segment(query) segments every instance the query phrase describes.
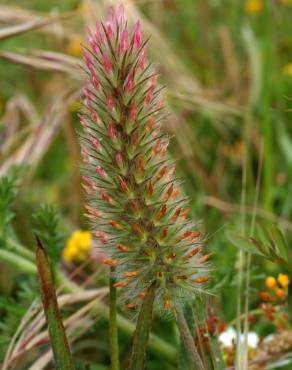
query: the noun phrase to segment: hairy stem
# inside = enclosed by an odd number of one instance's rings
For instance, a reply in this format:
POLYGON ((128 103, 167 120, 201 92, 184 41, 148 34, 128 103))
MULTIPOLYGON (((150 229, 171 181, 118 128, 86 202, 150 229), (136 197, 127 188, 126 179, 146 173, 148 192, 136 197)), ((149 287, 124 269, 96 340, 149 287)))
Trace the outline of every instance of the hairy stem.
POLYGON ((201 359, 199 354, 187 323, 184 316, 182 308, 178 306, 176 306, 175 310, 175 314, 178 327, 180 334, 181 340, 187 352, 192 365, 192 369, 195 370, 204 370, 204 366, 201 359))
POLYGON ((133 338, 132 351, 130 359, 129 370, 143 370, 145 367, 146 349, 148 342, 151 325, 152 319, 153 305, 155 294, 156 284, 152 283, 147 291, 139 314, 137 323, 133 338))
POLYGON ((109 324, 110 336, 111 358, 111 370, 119 370, 119 349, 118 341, 117 318, 116 295, 116 288, 114 287, 115 279, 113 278, 114 268, 115 267, 111 267, 110 274, 109 289, 110 287, 110 307, 109 324))

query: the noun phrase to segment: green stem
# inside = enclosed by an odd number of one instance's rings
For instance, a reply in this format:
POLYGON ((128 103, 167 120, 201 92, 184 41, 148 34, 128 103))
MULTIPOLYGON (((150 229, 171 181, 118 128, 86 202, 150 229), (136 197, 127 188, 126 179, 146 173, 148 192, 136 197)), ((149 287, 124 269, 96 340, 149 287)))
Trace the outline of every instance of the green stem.
POLYGON ((204 366, 201 359, 199 354, 187 323, 185 319, 183 311, 181 307, 177 306, 175 309, 175 314, 178 327, 180 334, 181 340, 188 354, 189 358, 191 362, 192 370, 204 370, 204 366))
POLYGON ((271 32, 271 12, 269 0, 266 0, 264 8, 264 26, 263 57, 263 82, 264 80, 263 89, 263 126, 264 148, 263 195, 264 206, 267 211, 272 211, 273 201, 272 193, 273 187, 273 134, 271 118, 271 109, 272 87, 271 78, 272 80, 273 54, 272 50, 273 42, 271 32))
POLYGON ((152 320, 153 305, 154 301, 156 286, 155 282, 150 285, 147 291, 139 314, 137 323, 133 338, 132 352, 130 359, 129 370, 143 370, 145 367, 146 352, 152 320))
POLYGON ((16 255, 15 253, 5 249, 0 249, 0 261, 8 264, 14 268, 19 272, 31 274, 36 274, 37 270, 35 264, 23 257, 16 255))
POLYGON ((119 348, 118 339, 117 320, 116 294, 117 295, 116 289, 114 286, 115 280, 113 277, 114 271, 115 271, 114 267, 111 267, 110 274, 109 288, 110 292, 110 303, 109 324, 110 336, 111 358, 111 370, 119 370, 119 348))

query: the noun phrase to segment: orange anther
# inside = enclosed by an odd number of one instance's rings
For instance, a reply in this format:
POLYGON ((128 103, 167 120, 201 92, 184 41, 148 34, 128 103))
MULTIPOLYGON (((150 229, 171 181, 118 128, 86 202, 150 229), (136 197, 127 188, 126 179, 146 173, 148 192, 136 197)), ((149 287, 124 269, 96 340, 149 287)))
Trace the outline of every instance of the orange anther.
POLYGON ((173 184, 171 184, 166 193, 166 199, 168 200, 172 194, 173 192, 173 188, 174 190, 173 184))
POLYGON ((147 196, 150 197, 153 195, 154 189, 151 181, 149 181, 147 188, 147 196))
POLYGON ((191 251, 185 256, 184 255, 183 260, 186 260, 191 258, 197 254, 199 252, 200 248, 196 247, 198 248, 195 248, 191 251))
POLYGON ((178 208, 175 212, 171 219, 173 221, 175 221, 177 219, 181 212, 181 208, 178 208))
POLYGON ((193 231, 189 230, 187 231, 180 236, 175 239, 178 241, 179 241, 188 237, 193 233, 191 232, 193 231))
POLYGON ((112 259, 108 258, 110 259, 105 259, 103 262, 103 264, 110 266, 117 266, 118 264, 118 260, 112 259))
POLYGON ((163 204, 158 215, 157 215, 156 219, 159 220, 164 217, 165 213, 166 215, 167 208, 166 204, 163 204))
POLYGON ((117 229, 121 229, 123 228, 122 225, 121 225, 117 222, 113 220, 109 220, 108 222, 113 228, 117 229))
POLYGON ((124 277, 134 277, 138 276, 140 272, 138 271, 128 271, 130 272, 125 272, 124 275, 124 277))
POLYGON ((129 248, 124 245, 120 243, 118 243, 117 246, 117 248, 123 252, 129 252, 129 248))
POLYGON ((164 228, 161 234, 160 239, 161 240, 163 240, 168 234, 168 228, 164 228))
POLYGON ((143 232, 142 228, 139 224, 135 224, 132 226, 134 232, 137 234, 135 235, 142 236, 143 232))
POLYGON ((114 287, 119 288, 119 287, 122 288, 127 286, 129 284, 127 282, 119 281, 121 282, 116 282, 114 285, 114 287))
POLYGON ((168 298, 167 297, 164 304, 164 308, 163 306, 164 310, 168 310, 170 307, 170 299, 168 298))
POLYGON ((201 257, 201 258, 198 259, 198 263, 202 264, 203 263, 209 260, 209 259, 212 254, 213 253, 210 253, 206 255, 201 257))
POLYGON ((121 178, 120 179, 120 184, 121 188, 125 193, 129 193, 129 189, 127 184, 125 180, 121 178))
POLYGON ((137 302, 131 302, 125 305, 127 307, 125 308, 132 309, 134 308, 138 305, 140 304, 137 302))
POLYGON ((163 166, 159 173, 157 177, 157 181, 161 179, 165 174, 167 169, 167 168, 166 164, 165 166, 163 166))
POLYGON ((200 278, 193 279, 192 282, 197 283, 204 283, 209 281, 209 277, 198 277, 200 278))
POLYGON ((190 212, 190 208, 187 208, 183 213, 181 216, 181 219, 184 220, 185 220, 188 215, 190 212))
POLYGON ((177 278, 181 280, 187 280, 188 278, 188 276, 184 274, 177 277, 177 278))

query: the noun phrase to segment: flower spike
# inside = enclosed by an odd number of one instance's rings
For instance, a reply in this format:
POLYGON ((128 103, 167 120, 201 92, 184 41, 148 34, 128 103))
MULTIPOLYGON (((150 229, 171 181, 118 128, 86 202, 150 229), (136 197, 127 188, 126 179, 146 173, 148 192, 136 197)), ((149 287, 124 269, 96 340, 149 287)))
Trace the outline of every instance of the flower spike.
POLYGON ((175 175, 175 166, 168 154, 169 139, 160 129, 160 123, 164 117, 163 102, 157 82, 157 73, 147 61, 146 42, 142 40, 141 25, 139 20, 131 30, 127 25, 123 5, 115 11, 112 7, 105 22, 96 21, 96 30, 88 31, 88 48, 82 48, 85 67, 88 73, 88 79, 85 83, 84 109, 79 116, 83 131, 81 139, 81 151, 83 159, 83 184, 88 200, 87 213, 96 237, 103 246, 107 257, 103 264, 115 268, 116 287, 120 288, 128 308, 135 308, 141 304, 149 287, 155 286, 155 305, 159 304, 162 310, 166 311, 174 305, 176 299, 187 300, 204 291, 204 284, 208 282, 208 260, 210 255, 202 255, 204 237, 189 217, 189 210, 175 175))

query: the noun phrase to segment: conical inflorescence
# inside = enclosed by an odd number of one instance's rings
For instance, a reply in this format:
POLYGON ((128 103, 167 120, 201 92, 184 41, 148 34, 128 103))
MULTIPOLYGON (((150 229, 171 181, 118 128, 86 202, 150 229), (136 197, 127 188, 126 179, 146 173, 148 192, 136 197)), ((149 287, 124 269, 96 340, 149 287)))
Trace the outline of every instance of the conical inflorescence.
POLYGON ((188 217, 187 199, 180 193, 180 185, 174 174, 175 167, 167 152, 169 139, 160 129, 164 114, 160 90, 157 84, 157 73, 147 59, 147 41, 143 40, 139 22, 130 30, 124 17, 124 10, 122 5, 117 11, 110 9, 107 21, 103 23, 97 20, 96 29, 88 32, 88 47, 83 48, 84 63, 88 78, 85 84, 84 101, 84 108, 80 115, 83 132, 81 136, 81 151, 83 159, 83 184, 88 197, 87 215, 91 221, 96 236, 103 245, 108 258, 104 262, 111 266, 116 266, 116 287, 121 287, 126 294, 126 304, 128 308, 138 306, 142 301, 146 290, 154 281, 156 286, 156 299, 166 311, 178 299, 188 298, 204 291, 203 286, 208 280, 208 255, 202 255, 203 240, 200 231, 196 230, 195 225, 188 217))

